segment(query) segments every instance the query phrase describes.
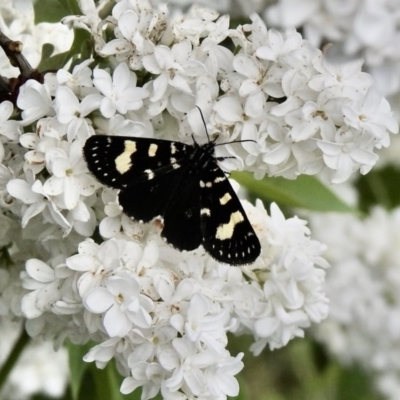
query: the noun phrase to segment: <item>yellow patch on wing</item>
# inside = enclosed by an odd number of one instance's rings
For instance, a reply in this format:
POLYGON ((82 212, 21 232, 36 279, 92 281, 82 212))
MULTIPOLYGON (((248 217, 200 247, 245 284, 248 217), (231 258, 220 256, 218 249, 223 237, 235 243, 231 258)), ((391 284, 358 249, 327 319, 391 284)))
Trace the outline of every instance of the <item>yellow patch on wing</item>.
POLYGON ((232 238, 235 226, 239 223, 245 220, 240 210, 235 212, 230 215, 230 220, 229 222, 225 224, 221 224, 217 229, 216 238, 220 240, 224 240, 232 238))
POLYGON ((232 197, 231 196, 229 193, 226 193, 224 196, 219 199, 221 205, 225 205, 229 200, 231 200, 232 197))
POLYGON ((117 171, 122 174, 126 172, 130 169, 132 165, 131 160, 131 155, 135 153, 137 150, 136 146, 136 142, 128 140, 124 141, 124 143, 125 148, 123 152, 115 159, 115 163, 117 171))

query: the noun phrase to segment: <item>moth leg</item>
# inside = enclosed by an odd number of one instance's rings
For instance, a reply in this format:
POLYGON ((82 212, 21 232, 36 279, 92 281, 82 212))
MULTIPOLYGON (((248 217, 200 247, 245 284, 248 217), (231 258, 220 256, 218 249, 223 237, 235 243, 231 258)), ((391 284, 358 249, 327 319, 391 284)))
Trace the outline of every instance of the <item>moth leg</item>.
POLYGON ((232 156, 226 156, 224 157, 216 157, 214 158, 218 161, 222 161, 228 159, 236 159, 236 157, 232 156))

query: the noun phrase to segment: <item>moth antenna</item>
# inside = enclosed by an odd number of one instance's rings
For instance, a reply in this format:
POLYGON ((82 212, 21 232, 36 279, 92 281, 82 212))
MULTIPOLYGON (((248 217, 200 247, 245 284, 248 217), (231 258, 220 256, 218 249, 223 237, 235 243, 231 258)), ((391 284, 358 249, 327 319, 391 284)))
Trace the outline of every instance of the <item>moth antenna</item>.
POLYGON ((199 112, 200 112, 201 118, 202 119, 206 134, 209 142, 210 142, 210 139, 209 134, 207 129, 205 120, 202 112, 200 108, 200 107, 197 106, 197 105, 194 107, 198 108, 199 112))
POLYGON ((257 143, 257 141, 252 139, 247 139, 243 140, 237 140, 229 142, 220 143, 215 145, 215 147, 217 146, 230 144, 239 143, 248 142, 252 142, 257 143))

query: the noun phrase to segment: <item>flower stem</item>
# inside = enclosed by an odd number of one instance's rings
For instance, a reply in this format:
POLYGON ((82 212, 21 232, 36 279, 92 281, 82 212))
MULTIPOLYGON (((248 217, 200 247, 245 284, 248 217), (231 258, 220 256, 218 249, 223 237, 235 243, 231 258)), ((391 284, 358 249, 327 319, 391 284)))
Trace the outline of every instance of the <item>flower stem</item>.
POLYGON ((20 356, 22 352, 30 341, 30 337, 29 336, 24 329, 23 329, 18 339, 15 343, 13 348, 4 364, 0 370, 0 392, 11 371, 15 365, 20 356))

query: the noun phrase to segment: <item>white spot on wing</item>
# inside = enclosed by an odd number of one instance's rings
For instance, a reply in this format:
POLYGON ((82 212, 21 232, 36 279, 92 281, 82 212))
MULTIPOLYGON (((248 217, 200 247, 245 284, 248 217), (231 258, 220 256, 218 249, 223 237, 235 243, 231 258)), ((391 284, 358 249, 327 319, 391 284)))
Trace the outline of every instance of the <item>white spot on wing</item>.
POLYGON ((201 211, 201 215, 204 215, 211 216, 211 213, 209 208, 202 208, 201 211))
POLYGON ((144 172, 148 174, 148 179, 150 180, 154 178, 154 174, 152 170, 148 169, 147 168, 144 172))
POLYGON ((149 146, 148 153, 149 157, 154 157, 156 154, 158 147, 158 145, 153 143, 149 146))

